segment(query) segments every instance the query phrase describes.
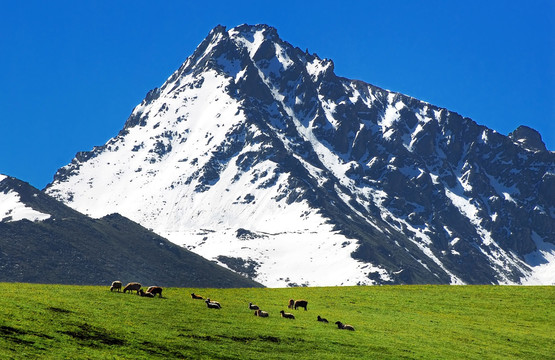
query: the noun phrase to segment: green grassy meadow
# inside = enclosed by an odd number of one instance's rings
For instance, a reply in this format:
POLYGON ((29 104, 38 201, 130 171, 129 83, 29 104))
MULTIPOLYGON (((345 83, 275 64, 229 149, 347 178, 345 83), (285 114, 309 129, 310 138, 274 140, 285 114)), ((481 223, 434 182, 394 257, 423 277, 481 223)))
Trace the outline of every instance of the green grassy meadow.
POLYGON ((555 359, 555 287, 477 286, 398 286, 256 289, 205 289, 165 288, 162 298, 143 298, 133 294, 111 293, 108 287, 0 283, 0 359, 132 359, 142 358, 249 359, 406 359, 555 359), (222 303, 222 310, 208 309, 203 301, 191 299, 190 294, 194 292, 222 303), (288 298, 309 300, 308 311, 287 309, 288 298), (251 301, 270 313, 270 318, 256 318, 247 306, 251 301), (338 330, 334 323, 338 320, 354 326, 357 331, 338 330), (279 310, 294 312, 296 320, 280 319, 279 310), (327 318, 330 324, 316 322, 317 315, 327 318))

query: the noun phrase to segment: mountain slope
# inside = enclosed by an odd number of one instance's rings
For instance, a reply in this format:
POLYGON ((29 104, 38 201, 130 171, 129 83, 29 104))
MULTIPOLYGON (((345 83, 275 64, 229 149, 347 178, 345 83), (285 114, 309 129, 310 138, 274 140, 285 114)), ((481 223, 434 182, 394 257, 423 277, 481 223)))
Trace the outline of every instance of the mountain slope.
POLYGON ((276 30, 265 25, 242 25, 229 30, 216 26, 188 59, 159 89, 153 89, 132 113, 119 134, 104 145, 76 155, 72 163, 60 169, 46 192, 84 213, 100 218, 114 209, 173 241, 270 286, 393 283, 511 283, 552 281, 537 277, 548 266, 553 266, 555 234, 555 154, 542 147, 541 136, 531 129, 519 128, 508 138, 457 114, 410 97, 334 75, 332 62, 294 47, 279 38, 276 30))
POLYGON ((0 204, 7 209, 8 199, 18 199, 10 202, 13 210, 0 223, 0 282, 20 282, 74 284, 108 284, 117 279, 124 281, 139 281, 146 285, 211 287, 251 287, 259 285, 175 245, 120 215, 114 214, 95 220, 83 215, 48 196, 29 185, 14 178, 2 176, 0 180, 0 204), (17 214, 28 214, 25 217, 17 214))

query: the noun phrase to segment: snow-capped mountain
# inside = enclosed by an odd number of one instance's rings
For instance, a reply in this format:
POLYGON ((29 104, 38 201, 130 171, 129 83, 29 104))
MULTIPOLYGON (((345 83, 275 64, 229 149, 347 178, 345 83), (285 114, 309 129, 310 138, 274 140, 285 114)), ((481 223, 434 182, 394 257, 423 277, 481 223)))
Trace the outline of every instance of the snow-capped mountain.
POLYGON ((116 211, 171 240, 269 286, 312 285, 342 285, 388 283, 555 283, 555 153, 548 151, 535 130, 522 126, 506 137, 450 111, 401 94, 335 75, 333 62, 295 47, 279 38, 276 29, 265 25, 242 25, 232 29, 216 26, 183 65, 159 88, 152 90, 131 114, 120 133, 104 145, 76 155, 72 162, 59 170, 45 191, 81 212, 97 217, 116 211))

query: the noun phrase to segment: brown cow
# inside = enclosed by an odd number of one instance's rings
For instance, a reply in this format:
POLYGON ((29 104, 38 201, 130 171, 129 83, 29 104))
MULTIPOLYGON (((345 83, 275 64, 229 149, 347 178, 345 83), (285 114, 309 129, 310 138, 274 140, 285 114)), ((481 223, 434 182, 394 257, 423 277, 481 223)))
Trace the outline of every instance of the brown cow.
POLYGON ((193 299, 197 299, 204 300, 204 298, 202 296, 198 295, 194 294, 196 293, 191 293, 192 300, 193 299))
POLYGON ((163 288, 158 286, 151 286, 147 289, 146 293, 149 293, 155 295, 159 294, 159 297, 162 297, 162 294, 163 288))
POLYGON ((140 283, 136 282, 130 282, 124 287, 123 292, 125 293, 128 291, 137 291, 137 294, 139 294, 139 290, 140 290, 142 286, 140 283))

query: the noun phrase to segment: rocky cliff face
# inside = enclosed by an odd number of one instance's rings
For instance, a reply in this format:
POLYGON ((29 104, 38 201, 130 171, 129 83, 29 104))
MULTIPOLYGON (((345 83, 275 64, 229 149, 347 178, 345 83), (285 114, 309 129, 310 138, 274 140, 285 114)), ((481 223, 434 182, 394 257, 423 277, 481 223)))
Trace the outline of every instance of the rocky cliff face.
POLYGON ((159 88, 152 90, 133 111, 120 133, 104 145, 76 155, 72 163, 60 169, 45 192, 86 213, 99 217, 116 210, 173 241, 270 286, 393 283, 545 283, 553 280, 543 275, 555 258, 555 153, 547 151, 538 132, 522 126, 506 137, 449 110, 361 82, 335 76, 333 62, 303 51, 280 39, 275 29, 264 25, 244 25, 228 30, 218 25, 178 70, 159 88))

